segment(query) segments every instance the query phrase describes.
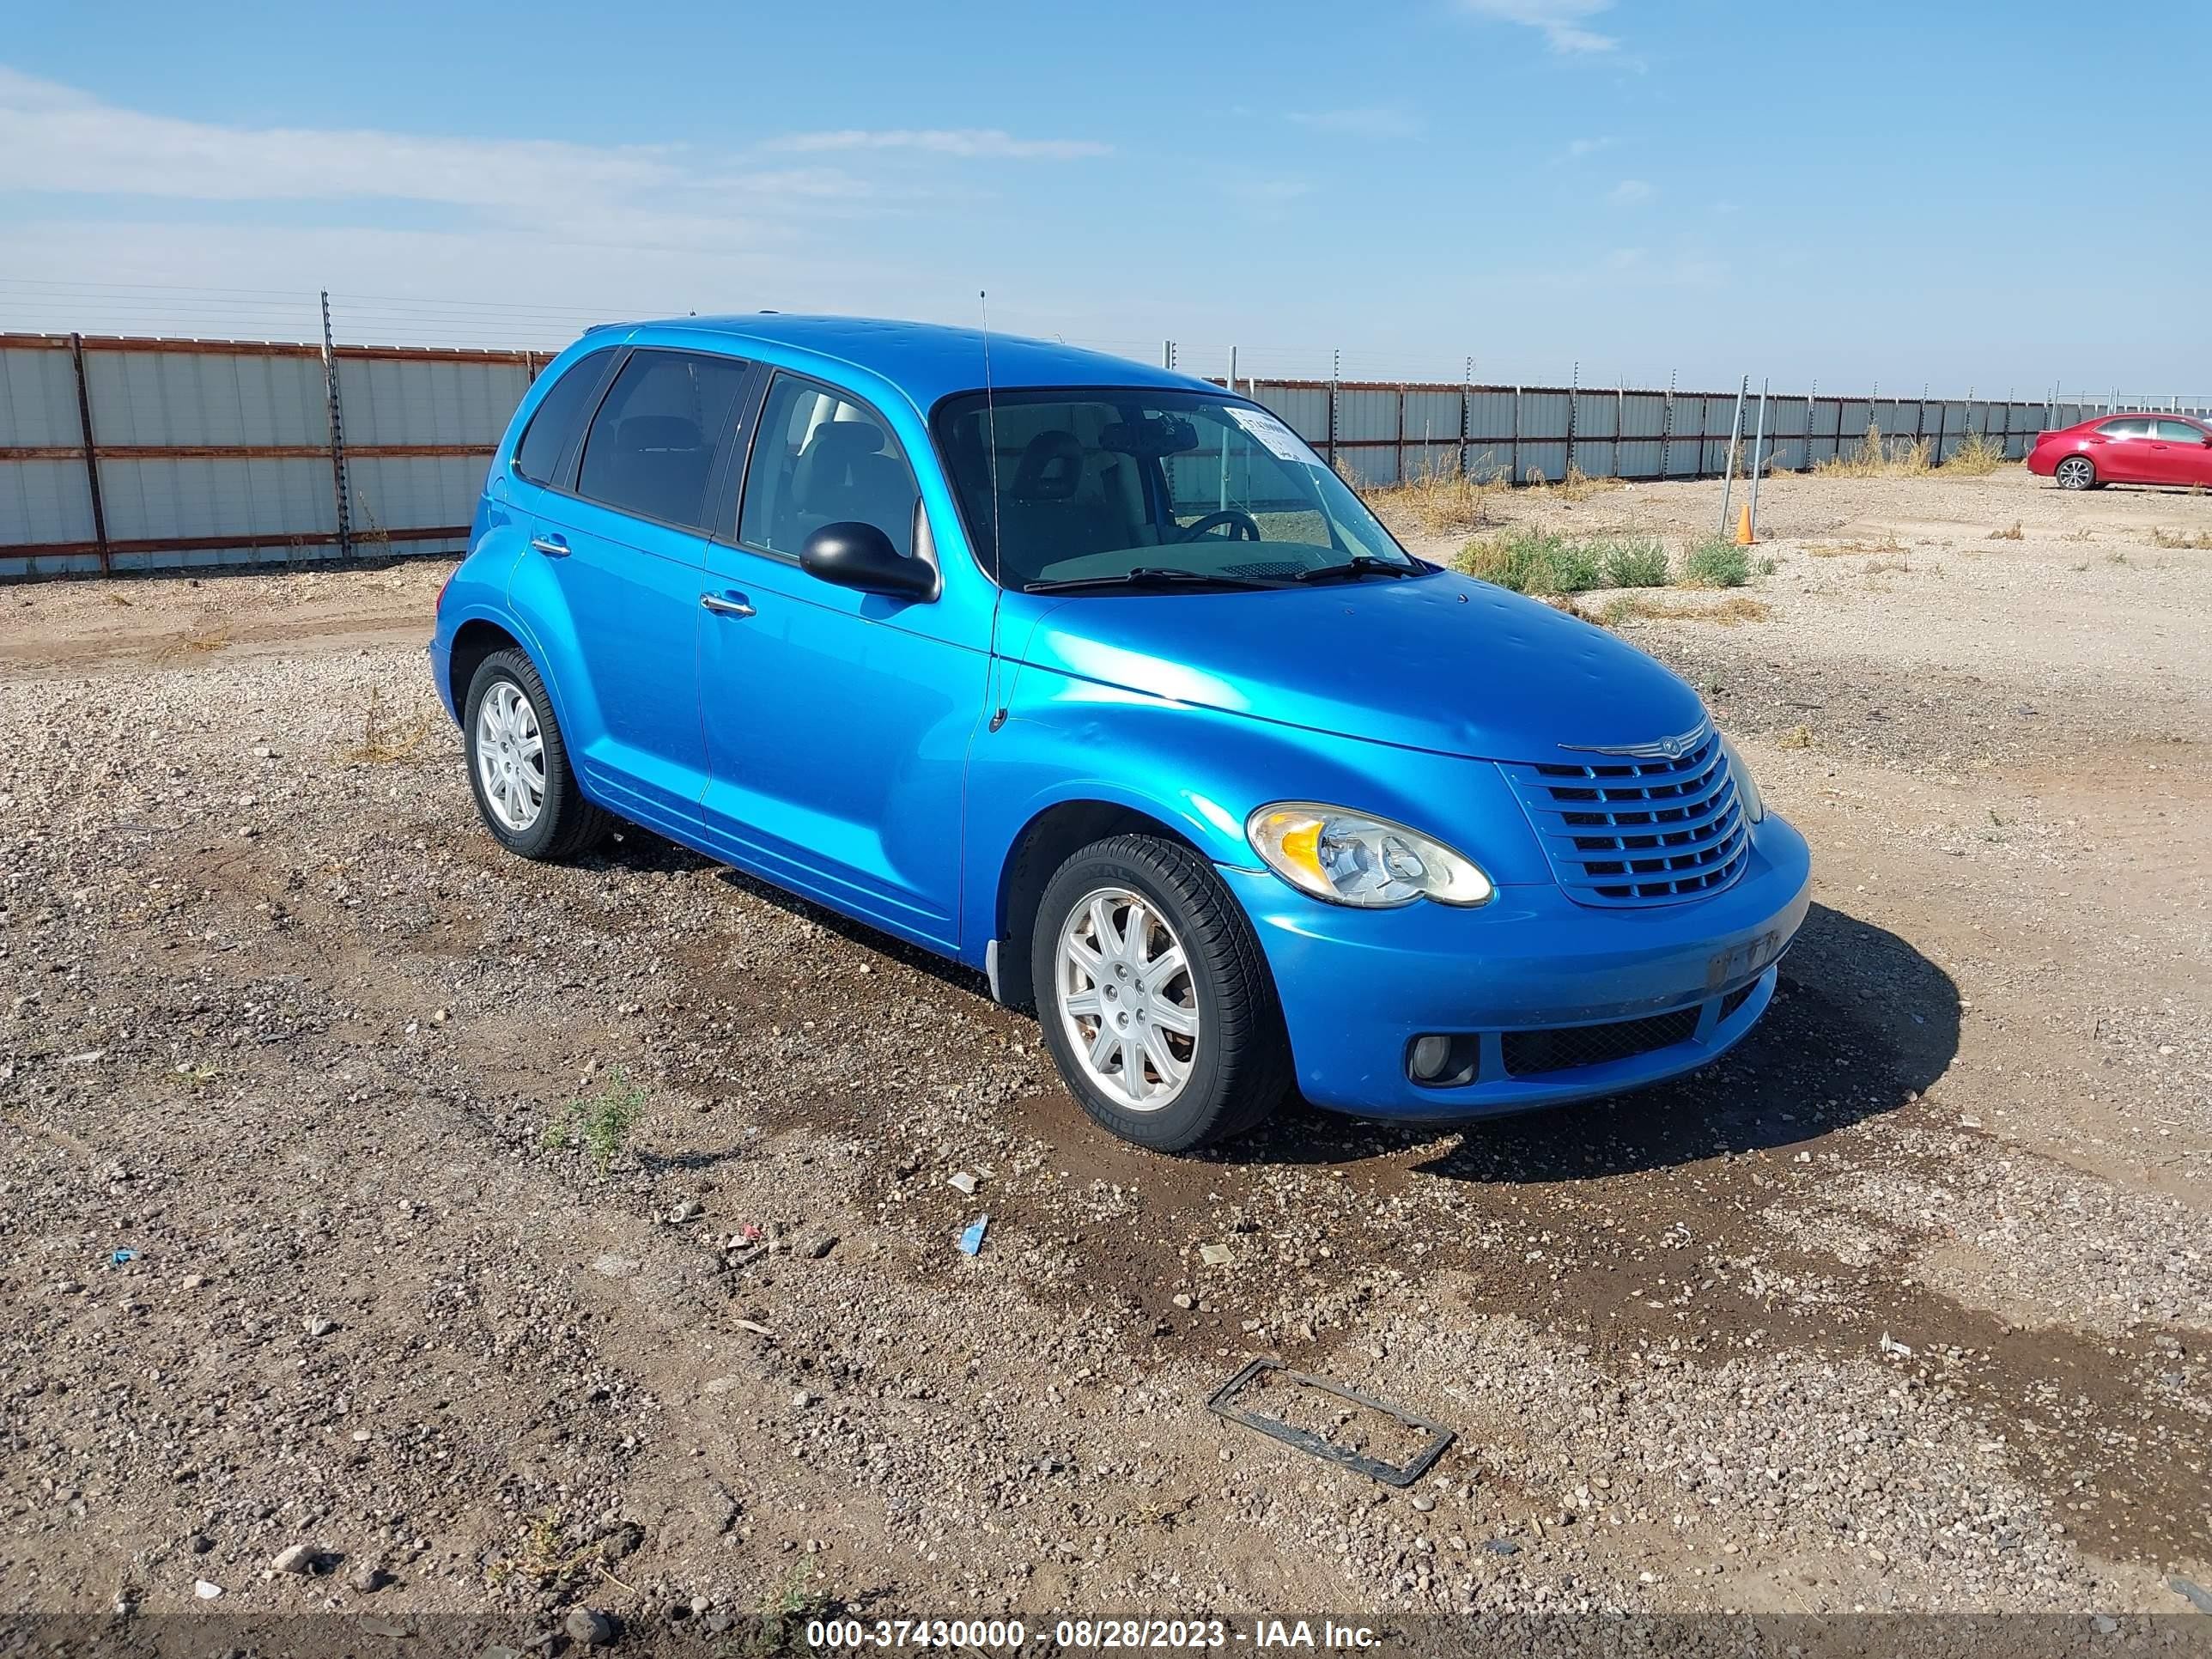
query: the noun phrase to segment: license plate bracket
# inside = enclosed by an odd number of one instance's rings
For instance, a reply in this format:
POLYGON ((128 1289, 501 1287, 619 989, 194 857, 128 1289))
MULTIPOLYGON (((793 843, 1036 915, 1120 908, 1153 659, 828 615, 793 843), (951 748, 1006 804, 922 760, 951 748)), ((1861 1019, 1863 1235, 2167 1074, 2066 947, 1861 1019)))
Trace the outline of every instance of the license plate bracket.
POLYGON ((1734 982, 1760 972, 1780 956, 1784 943, 1780 928, 1769 928, 1753 938, 1725 951, 1715 953, 1709 960, 1706 974, 1706 989, 1716 992, 1734 982))

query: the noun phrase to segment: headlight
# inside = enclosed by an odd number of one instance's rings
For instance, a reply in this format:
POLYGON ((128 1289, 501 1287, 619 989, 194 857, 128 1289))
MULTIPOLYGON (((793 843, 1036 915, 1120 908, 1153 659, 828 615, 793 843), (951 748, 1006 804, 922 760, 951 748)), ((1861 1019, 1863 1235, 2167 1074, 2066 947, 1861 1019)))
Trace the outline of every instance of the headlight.
POLYGON ((1323 901, 1364 908, 1384 908, 1410 903, 1423 897, 1457 906, 1480 905, 1493 896, 1493 884, 1480 869, 1452 849, 1403 825, 1334 806, 1304 802, 1283 802, 1260 807, 1246 821, 1247 837, 1270 869, 1297 889, 1323 901))
POLYGON ((1735 785, 1743 815, 1747 823, 1754 824, 1763 822, 1765 814, 1762 797, 1751 769, 1732 741, 1723 736, 1722 746, 1735 785))

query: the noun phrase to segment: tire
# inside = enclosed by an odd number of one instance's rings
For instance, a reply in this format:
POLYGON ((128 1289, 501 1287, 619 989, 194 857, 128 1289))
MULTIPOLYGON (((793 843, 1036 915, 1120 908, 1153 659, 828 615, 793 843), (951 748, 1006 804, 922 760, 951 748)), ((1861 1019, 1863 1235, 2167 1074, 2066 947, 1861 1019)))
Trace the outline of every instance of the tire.
POLYGON ((2064 457, 2055 465, 2053 476, 2058 488, 2069 490, 2081 490, 2098 487, 2101 481, 2097 478, 2094 465, 2087 457, 2076 454, 2064 457))
POLYGON ((1030 943, 1032 981, 1044 1041, 1073 1095, 1092 1118, 1119 1137, 1159 1152, 1179 1152, 1243 1133, 1267 1116, 1289 1093, 1292 1079, 1290 1050, 1273 981, 1249 921, 1206 862, 1188 848, 1158 837, 1126 834, 1091 844, 1066 860, 1045 887, 1030 943), (1182 965, 1148 982, 1147 966, 1164 963, 1170 948, 1182 951, 1182 965), (1102 1063, 1090 1059, 1102 1038, 1115 1045, 1102 1063), (1097 971, 1084 968, 1074 945, 1091 949, 1097 971))
POLYGON ((543 680, 527 658, 517 649, 502 649, 485 658, 471 679, 464 703, 463 732, 467 776, 483 823, 507 851, 541 861, 570 858, 599 844, 617 823, 612 815, 585 799, 579 787, 543 680), (535 812, 518 811, 514 804, 535 798, 535 812), (517 739, 511 749, 505 746, 501 733, 517 739), (488 723, 486 704, 495 710, 488 723))

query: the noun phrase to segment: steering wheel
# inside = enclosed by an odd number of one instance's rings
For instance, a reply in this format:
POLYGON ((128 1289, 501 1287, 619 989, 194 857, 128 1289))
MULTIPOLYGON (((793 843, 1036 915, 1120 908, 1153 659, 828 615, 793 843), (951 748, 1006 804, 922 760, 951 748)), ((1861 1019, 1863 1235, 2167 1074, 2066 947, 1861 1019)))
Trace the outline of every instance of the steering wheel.
POLYGON ((1258 542, 1263 539, 1262 532, 1255 518, 1249 513, 1237 509, 1224 509, 1207 514, 1179 533, 1175 539, 1179 542, 1190 542, 1221 526, 1227 526, 1232 532, 1229 539, 1258 542))

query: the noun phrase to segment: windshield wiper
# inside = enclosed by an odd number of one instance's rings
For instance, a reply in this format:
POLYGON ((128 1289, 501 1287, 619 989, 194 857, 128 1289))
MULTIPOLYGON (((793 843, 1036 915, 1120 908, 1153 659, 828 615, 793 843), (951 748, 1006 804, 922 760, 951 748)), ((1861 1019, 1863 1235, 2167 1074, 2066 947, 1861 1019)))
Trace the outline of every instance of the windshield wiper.
POLYGON ((1418 562, 1402 562, 1366 554, 1356 554, 1345 562, 1301 569, 1289 579, 1302 583, 1328 580, 1349 579, 1370 574, 1409 576, 1422 574, 1428 567, 1418 562))
POLYGON ((1029 582, 1020 591, 1030 593, 1043 593, 1099 588, 1190 585, 1220 588, 1249 590, 1272 588, 1280 584, 1230 574, 1166 567, 1139 566, 1125 573, 1029 582))

